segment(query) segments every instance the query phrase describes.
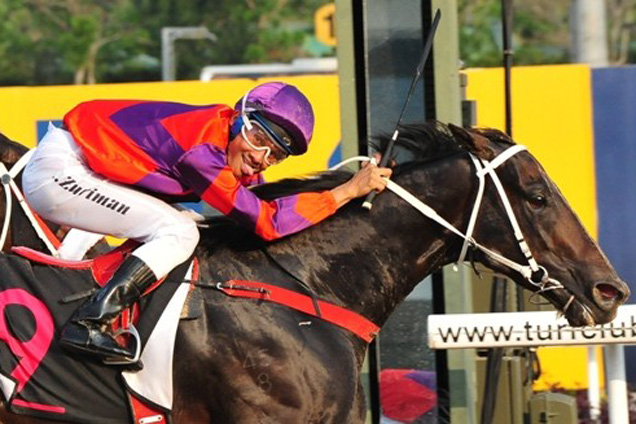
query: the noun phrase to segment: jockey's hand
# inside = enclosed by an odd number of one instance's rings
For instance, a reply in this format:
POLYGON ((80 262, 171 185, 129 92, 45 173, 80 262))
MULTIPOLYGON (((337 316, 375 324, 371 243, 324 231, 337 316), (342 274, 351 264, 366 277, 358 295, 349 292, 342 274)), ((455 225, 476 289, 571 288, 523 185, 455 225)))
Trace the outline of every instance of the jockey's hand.
MULTIPOLYGON (((382 159, 382 154, 378 152, 375 152, 373 155, 373 159, 375 160, 375 164, 380 164, 380 163, 382 159)), ((397 165, 396 161, 394 159, 390 159, 388 165, 388 167, 393 168, 397 165)), ((365 162, 365 165, 369 163, 367 162, 365 162)))
POLYGON ((387 184, 385 178, 390 178, 392 171, 390 168, 385 168, 379 167, 367 161, 362 167, 350 180, 332 190, 337 206, 340 207, 355 198, 365 196, 372 191, 380 192, 384 190, 387 184))

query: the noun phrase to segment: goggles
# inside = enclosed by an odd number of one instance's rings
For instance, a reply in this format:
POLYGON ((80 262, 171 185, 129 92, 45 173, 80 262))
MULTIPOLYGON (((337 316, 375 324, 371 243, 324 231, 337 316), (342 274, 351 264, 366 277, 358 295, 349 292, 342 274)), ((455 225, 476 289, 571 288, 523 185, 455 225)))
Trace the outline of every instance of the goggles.
POLYGON ((241 129, 241 134, 251 148, 261 151, 265 150, 266 154, 264 160, 269 166, 279 163, 293 153, 292 148, 293 140, 289 135, 286 130, 263 116, 254 109, 248 106, 247 102, 250 92, 248 91, 243 97, 241 104, 241 115, 243 122, 241 129), (254 136, 252 140, 248 137, 247 131, 251 131, 254 136))
POLYGON ((259 151, 265 151, 264 162, 269 166, 275 165, 281 162, 290 155, 280 147, 278 143, 270 134, 270 133, 262 124, 255 120, 243 121, 251 125, 244 124, 241 128, 241 134, 248 145, 253 149, 259 151))

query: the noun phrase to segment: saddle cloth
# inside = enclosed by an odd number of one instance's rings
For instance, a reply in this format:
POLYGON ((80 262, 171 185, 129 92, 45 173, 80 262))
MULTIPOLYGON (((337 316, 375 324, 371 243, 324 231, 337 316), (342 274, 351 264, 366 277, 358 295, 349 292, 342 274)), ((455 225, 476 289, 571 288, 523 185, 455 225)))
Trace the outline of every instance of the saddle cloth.
POLYGON ((122 371, 121 367, 107 366, 86 356, 70 355, 58 345, 57 340, 62 327, 99 279, 106 279, 118 265, 119 258, 111 258, 92 269, 87 260, 75 264, 72 269, 44 264, 13 255, 0 255, 0 340, 5 343, 0 343, 0 389, 5 399, 5 403, 12 412, 46 419, 82 423, 118 423, 130 422, 131 412, 127 390, 153 407, 169 415, 172 404, 172 355, 180 313, 190 288, 190 283, 183 280, 191 265, 189 260, 172 271, 167 278, 139 302, 139 319, 136 325, 142 341, 142 361, 144 368, 138 372, 122 371))

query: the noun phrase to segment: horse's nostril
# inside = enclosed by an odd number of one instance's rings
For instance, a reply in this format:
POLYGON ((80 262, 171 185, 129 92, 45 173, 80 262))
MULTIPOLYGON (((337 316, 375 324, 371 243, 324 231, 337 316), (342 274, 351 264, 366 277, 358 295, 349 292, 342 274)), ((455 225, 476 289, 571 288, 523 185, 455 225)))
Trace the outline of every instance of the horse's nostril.
POLYGON ((601 296, 605 300, 616 300, 620 298, 620 293, 618 289, 612 285, 608 284, 601 283, 596 286, 596 288, 601 296))

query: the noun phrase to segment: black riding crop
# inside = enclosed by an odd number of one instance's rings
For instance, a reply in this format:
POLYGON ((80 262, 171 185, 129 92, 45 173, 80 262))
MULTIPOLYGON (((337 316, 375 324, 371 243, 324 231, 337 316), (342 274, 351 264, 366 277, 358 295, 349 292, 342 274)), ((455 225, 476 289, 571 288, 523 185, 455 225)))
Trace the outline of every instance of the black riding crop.
MULTIPOLYGON (((406 99, 399 116, 394 133, 383 155, 379 165, 381 167, 386 167, 389 162, 393 148, 399 136, 399 130, 408 104, 416 86, 423 72, 423 69, 429 56, 437 27, 441 18, 441 13, 440 9, 437 9, 424 47, 423 53, 410 86, 406 99)), ((363 207, 369 210, 371 209, 373 200, 377 194, 377 192, 370 192, 367 196, 363 204, 363 207)))

